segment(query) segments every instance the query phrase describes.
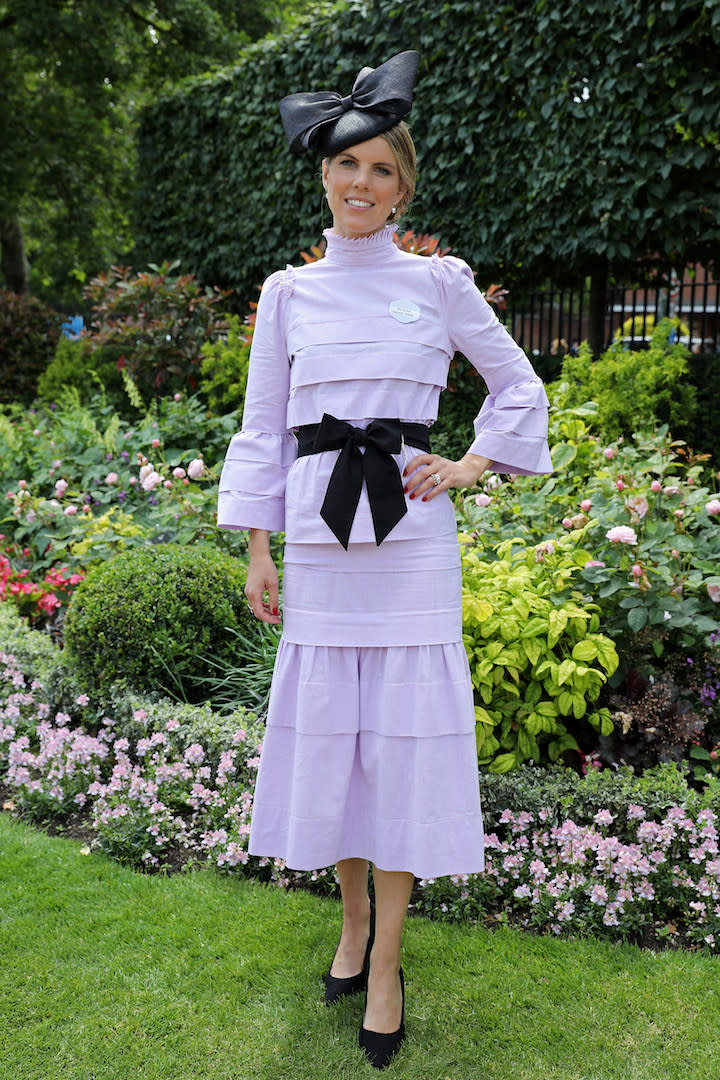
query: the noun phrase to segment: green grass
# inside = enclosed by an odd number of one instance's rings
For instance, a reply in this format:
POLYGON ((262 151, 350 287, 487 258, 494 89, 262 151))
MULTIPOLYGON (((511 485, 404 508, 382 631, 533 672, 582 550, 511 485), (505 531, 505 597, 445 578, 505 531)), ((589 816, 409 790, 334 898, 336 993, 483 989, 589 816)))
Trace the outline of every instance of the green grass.
MULTIPOLYGON (((0 1077, 4 1080, 359 1080, 376 1075, 356 1047, 362 997, 326 1009, 321 1002, 321 980, 339 933, 340 909, 338 903, 300 892, 288 893, 202 871, 167 878, 142 876, 97 855, 82 856, 78 842, 46 835, 0 814, 0 1077)), ((493 932, 410 919, 403 958, 407 983, 407 1044, 384 1076, 414 1080, 716 1080, 720 1077, 720 960, 690 953, 654 953, 592 941, 565 942, 508 931, 493 932)))

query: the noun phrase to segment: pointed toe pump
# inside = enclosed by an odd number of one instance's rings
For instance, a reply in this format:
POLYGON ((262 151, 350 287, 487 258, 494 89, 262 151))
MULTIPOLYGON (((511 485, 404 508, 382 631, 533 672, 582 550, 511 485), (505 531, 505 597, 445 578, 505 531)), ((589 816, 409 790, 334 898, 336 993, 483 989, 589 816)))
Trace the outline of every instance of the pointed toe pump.
POLYGON ((325 1005, 331 1005, 343 998, 354 994, 366 989, 368 974, 370 953, 374 942, 375 926, 375 906, 371 903, 370 914, 370 923, 369 938, 361 971, 356 975, 345 978, 338 978, 328 973, 325 979, 325 1005))
POLYGON ((400 1027, 393 1033, 381 1033, 370 1031, 364 1027, 364 1022, 359 1031, 359 1045, 364 1051, 371 1065, 377 1069, 384 1069, 396 1054, 405 1038, 404 1017, 404 1008, 405 1000, 403 971, 401 967, 399 972, 402 997, 402 1009, 400 1027))

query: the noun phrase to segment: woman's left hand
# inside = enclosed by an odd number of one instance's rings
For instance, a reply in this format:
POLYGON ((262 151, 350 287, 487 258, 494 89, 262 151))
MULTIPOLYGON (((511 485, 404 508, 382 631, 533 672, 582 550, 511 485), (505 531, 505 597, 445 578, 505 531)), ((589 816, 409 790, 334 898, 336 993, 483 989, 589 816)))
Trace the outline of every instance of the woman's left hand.
POLYGON ((490 466, 491 460, 468 452, 460 461, 453 461, 434 454, 419 454, 408 463, 403 472, 404 489, 411 499, 420 499, 428 502, 437 495, 451 488, 464 488, 473 486, 490 466))

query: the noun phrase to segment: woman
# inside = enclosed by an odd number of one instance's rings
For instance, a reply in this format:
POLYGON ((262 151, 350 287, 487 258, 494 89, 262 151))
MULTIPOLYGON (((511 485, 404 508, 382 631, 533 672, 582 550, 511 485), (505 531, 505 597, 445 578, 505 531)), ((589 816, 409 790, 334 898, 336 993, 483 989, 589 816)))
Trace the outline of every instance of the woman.
POLYGON ((401 934, 415 876, 478 872, 484 867, 472 690, 461 634, 460 561, 450 489, 473 486, 487 468, 529 474, 548 471, 546 396, 527 359, 498 322, 461 259, 416 257, 393 244, 394 224, 412 199, 415 182, 415 150, 403 119, 410 107, 419 55, 406 51, 376 69, 362 69, 349 96, 320 93, 290 95, 280 105, 291 151, 322 153, 322 181, 334 220, 324 260, 272 274, 262 287, 253 342, 242 430, 231 442, 220 485, 219 526, 250 529, 246 595, 254 615, 265 623, 280 623, 278 577, 269 549, 269 532, 285 529, 283 633, 277 657, 253 813, 251 853, 283 858, 292 869, 311 869, 336 864, 343 904, 343 930, 326 983, 326 1002, 366 989, 360 1044, 375 1067, 384 1068, 404 1039, 401 934), (457 463, 431 453, 428 434, 454 351, 461 350, 482 373, 491 391, 476 421, 476 439, 457 463), (368 864, 372 865, 375 908, 368 899, 368 864))

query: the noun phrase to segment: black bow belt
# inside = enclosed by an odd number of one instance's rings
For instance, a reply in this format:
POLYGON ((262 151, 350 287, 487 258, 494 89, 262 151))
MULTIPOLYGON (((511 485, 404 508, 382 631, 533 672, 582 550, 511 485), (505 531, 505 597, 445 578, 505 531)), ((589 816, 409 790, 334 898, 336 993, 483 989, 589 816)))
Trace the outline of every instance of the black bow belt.
POLYGON ((366 483, 376 540, 378 546, 407 512, 402 476, 392 456, 400 453, 404 441, 426 453, 431 452, 427 425, 419 423, 407 423, 391 418, 373 419, 366 428, 358 428, 325 412, 319 424, 303 425, 296 430, 298 442, 298 457, 330 450, 341 450, 329 480, 320 515, 346 550, 364 479, 366 483))

